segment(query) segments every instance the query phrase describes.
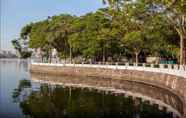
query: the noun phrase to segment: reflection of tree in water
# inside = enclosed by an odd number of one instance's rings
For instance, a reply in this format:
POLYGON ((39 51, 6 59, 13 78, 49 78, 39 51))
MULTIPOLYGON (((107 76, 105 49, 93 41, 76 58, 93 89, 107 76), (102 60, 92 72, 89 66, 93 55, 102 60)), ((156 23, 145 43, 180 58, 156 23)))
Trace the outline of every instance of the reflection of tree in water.
POLYGON ((27 80, 21 80, 19 85, 17 89, 13 93, 13 97, 15 101, 19 103, 20 107, 22 110, 26 117, 37 118, 138 118, 136 114, 140 114, 140 118, 171 118, 169 115, 163 112, 152 106, 148 105, 148 103, 144 103, 140 102, 137 106, 130 96, 126 98, 121 95, 116 96, 111 94, 106 94, 106 92, 97 92, 96 90, 92 90, 76 88, 64 88, 60 86, 51 86, 44 84, 41 85, 39 90, 35 91, 31 90, 31 83, 27 80))
POLYGON ((16 89, 15 88, 12 96, 14 100, 14 102, 24 101, 22 100, 24 99, 28 98, 26 97, 30 95, 29 94, 31 87, 31 82, 29 80, 23 79, 25 80, 20 80, 18 87, 16 89))
POLYGON ((25 60, 19 60, 19 67, 22 67, 23 68, 25 72, 29 72, 28 71, 29 60, 23 59, 25 60))

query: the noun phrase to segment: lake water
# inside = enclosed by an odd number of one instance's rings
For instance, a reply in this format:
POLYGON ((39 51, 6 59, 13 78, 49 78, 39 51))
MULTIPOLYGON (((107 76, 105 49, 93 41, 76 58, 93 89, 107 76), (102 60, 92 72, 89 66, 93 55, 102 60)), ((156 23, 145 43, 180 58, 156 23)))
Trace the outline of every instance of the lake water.
POLYGON ((90 90, 85 88, 84 89, 78 88, 65 87, 61 85, 53 85, 35 82, 32 81, 29 71, 29 62, 25 60, 19 61, 21 60, 2 59, 0 62, 0 118, 172 118, 171 113, 167 113, 163 110, 159 110, 156 106, 149 105, 149 103, 139 101, 135 101, 130 97, 125 97, 121 94, 116 95, 114 94, 110 94, 105 91, 90 90))

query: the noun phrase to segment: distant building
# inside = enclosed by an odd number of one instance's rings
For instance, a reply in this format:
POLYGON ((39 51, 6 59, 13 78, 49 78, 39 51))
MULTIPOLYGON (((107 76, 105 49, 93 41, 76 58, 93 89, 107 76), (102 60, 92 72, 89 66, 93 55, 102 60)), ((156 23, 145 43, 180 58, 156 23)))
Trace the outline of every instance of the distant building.
POLYGON ((0 50, 0 58, 13 58, 17 57, 17 56, 14 51, 10 50, 0 50))

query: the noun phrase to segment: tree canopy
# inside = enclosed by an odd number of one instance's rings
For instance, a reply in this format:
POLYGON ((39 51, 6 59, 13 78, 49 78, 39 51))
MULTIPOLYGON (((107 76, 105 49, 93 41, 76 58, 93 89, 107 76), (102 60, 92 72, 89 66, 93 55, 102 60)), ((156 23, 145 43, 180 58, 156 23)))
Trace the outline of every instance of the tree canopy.
POLYGON ((107 2, 110 6, 111 9, 115 11, 118 11, 118 9, 124 13, 125 14, 136 18, 136 17, 141 19, 142 18, 147 18, 144 14, 144 13, 148 13, 150 16, 154 16, 155 15, 160 14, 165 17, 170 26, 172 26, 179 36, 180 40, 180 54, 179 52, 180 60, 180 64, 186 64, 186 1, 182 0, 134 0, 104 0, 104 4, 105 3, 107 2))
MULTIPOLYGON (((140 54, 145 54, 145 56, 157 56, 174 58, 178 59, 180 55, 178 54, 179 46, 179 34, 175 32, 175 29, 164 14, 163 10, 158 11, 152 3, 146 4, 147 0, 138 0, 134 3, 129 1, 127 2, 123 0, 118 0, 112 3, 109 2, 111 6, 108 8, 100 9, 93 13, 89 13, 78 17, 67 14, 63 14, 56 16, 49 17, 45 20, 29 24, 24 27, 23 28, 20 34, 23 39, 28 39, 30 48, 38 48, 42 49, 48 59, 51 54, 51 49, 55 48, 58 52, 58 55, 62 58, 71 58, 81 57, 86 60, 90 59, 94 61, 119 61, 123 57, 134 60, 137 64, 140 60, 138 58, 140 54)), ((160 8, 159 6, 156 7, 160 8)))

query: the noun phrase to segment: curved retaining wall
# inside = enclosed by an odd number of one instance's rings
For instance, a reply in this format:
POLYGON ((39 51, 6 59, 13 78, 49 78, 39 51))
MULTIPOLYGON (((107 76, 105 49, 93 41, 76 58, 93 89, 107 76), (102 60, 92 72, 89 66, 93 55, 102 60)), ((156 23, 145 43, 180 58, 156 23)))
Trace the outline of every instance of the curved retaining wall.
POLYGON ((48 74, 58 76, 70 76, 87 77, 87 76, 91 77, 95 77, 110 78, 122 80, 133 81, 147 84, 162 88, 163 88, 170 91, 179 97, 183 104, 183 109, 181 114, 183 114, 183 118, 186 118, 186 78, 183 77, 178 75, 176 76, 172 74, 170 74, 159 72, 153 72, 142 70, 137 70, 126 68, 127 69, 113 68, 108 68, 88 67, 84 67, 69 65, 64 66, 64 65, 57 66, 52 64, 32 64, 30 68, 32 73, 48 74))

